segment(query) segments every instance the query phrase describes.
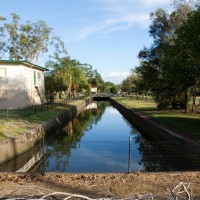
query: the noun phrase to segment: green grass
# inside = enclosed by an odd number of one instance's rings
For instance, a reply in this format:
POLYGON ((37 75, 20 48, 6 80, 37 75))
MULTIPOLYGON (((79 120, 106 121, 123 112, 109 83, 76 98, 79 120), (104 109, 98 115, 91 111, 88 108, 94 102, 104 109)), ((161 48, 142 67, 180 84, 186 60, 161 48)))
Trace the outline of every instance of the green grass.
POLYGON ((69 108, 70 107, 66 106, 62 105, 63 106, 58 106, 54 107, 51 109, 41 112, 39 112, 36 114, 31 115, 24 118, 23 119, 23 120, 31 122, 38 123, 38 124, 41 123, 45 122, 49 119, 55 116, 60 114, 69 108))
POLYGON ((76 100, 69 102, 68 105, 76 106, 84 102, 84 100, 76 100))
POLYGON ((157 110, 156 103, 152 101, 136 100, 131 97, 116 97, 112 98, 114 99, 120 103, 131 109, 133 109, 140 112, 147 111, 157 110))
POLYGON ((47 121, 51 118, 60 114, 69 109, 70 106, 76 106, 81 104, 85 101, 83 100, 75 100, 77 101, 72 101, 66 105, 53 106, 53 108, 48 110, 43 110, 43 112, 37 112, 37 114, 32 114, 28 116, 26 115, 21 118, 11 117, 7 119, 8 118, 0 118, 0 140, 10 137, 14 137, 25 132, 35 128, 39 125, 47 121))
POLYGON ((200 139, 200 114, 194 113, 184 113, 183 110, 158 110, 156 106, 156 103, 152 102, 137 100, 134 99, 130 97, 115 97, 114 99, 120 103, 124 105, 130 109, 133 109, 134 111, 143 113, 144 115, 148 116, 154 121, 157 123, 162 125, 172 130, 189 137, 196 139, 200 139))
POLYGON ((5 136, 1 131, 0 133, 0 140, 4 139, 5 137, 5 136))

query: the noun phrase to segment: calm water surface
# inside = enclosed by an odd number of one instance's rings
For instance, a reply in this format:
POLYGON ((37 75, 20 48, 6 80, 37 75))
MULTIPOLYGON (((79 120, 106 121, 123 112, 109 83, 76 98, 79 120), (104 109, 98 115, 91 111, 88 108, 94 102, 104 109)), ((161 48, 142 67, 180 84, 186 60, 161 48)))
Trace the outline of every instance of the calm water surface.
POLYGON ((41 168, 48 172, 56 171, 69 172, 125 172, 128 170, 129 148, 129 139, 130 135, 134 144, 132 147, 132 151, 140 158, 140 154, 138 147, 137 140, 141 138, 141 136, 118 111, 108 102, 94 102, 90 105, 63 129, 54 140, 45 147, 45 152, 48 156, 47 160, 42 164, 41 168))
MULTIPOLYGON (((200 162, 198 157, 193 155, 193 161, 188 162, 185 157, 188 152, 175 150, 171 151, 174 146, 172 143, 164 143, 158 142, 153 144, 148 142, 114 107, 107 102, 94 102, 82 112, 61 131, 57 135, 54 139, 45 146, 45 160, 38 169, 38 171, 55 172, 127 172, 128 170, 132 172, 137 171, 167 171, 190 170, 198 170, 200 166, 200 162), (130 146, 129 140, 130 136, 132 141, 130 146)), ((191 157, 191 154, 187 156, 191 157)))

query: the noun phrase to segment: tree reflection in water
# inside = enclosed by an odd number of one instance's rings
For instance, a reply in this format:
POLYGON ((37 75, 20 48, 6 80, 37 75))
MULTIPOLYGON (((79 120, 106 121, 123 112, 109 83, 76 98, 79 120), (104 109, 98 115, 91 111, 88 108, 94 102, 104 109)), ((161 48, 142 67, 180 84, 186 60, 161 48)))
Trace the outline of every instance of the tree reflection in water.
POLYGON ((138 163, 141 167, 141 171, 149 172, 178 171, 186 171, 191 170, 189 171, 199 170, 200 168, 200 160, 198 152, 200 152, 199 149, 200 150, 198 146, 193 146, 187 147, 187 145, 185 144, 178 143, 174 141, 148 141, 144 139, 141 135, 137 135, 134 142, 138 144, 138 150, 140 153, 140 158, 138 163))
POLYGON ((45 152, 48 158, 40 168, 47 172, 51 171, 62 172, 125 172, 128 168, 129 148, 128 137, 132 136, 131 153, 131 172, 138 171, 154 172, 171 171, 200 170, 200 166, 199 147, 193 146, 188 148, 185 144, 181 145, 174 142, 160 141, 147 140, 121 116, 119 112, 113 109, 111 105, 107 102, 97 102, 97 108, 94 106, 89 109, 82 112, 73 120, 66 125, 57 135, 55 139, 50 142, 45 148, 45 152))
POLYGON ((48 159, 42 164, 38 170, 39 171, 43 170, 47 172, 50 171, 63 172, 67 171, 67 166, 69 162, 69 158, 71 157, 71 148, 79 148, 79 143, 84 135, 86 131, 92 129, 93 125, 96 125, 101 119, 101 117, 105 111, 106 107, 108 104, 108 102, 96 102, 97 104, 97 109, 85 110, 80 113, 76 118, 71 121, 61 130, 59 132, 56 137, 56 139, 51 140, 45 148, 45 154, 48 155, 48 159))

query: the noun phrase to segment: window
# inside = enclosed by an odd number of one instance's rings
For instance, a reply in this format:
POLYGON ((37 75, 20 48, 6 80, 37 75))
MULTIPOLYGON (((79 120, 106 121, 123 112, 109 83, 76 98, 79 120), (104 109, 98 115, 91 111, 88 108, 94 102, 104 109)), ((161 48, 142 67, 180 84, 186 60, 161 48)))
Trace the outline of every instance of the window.
POLYGON ((42 83, 42 73, 40 72, 35 71, 33 72, 34 80, 34 85, 41 85, 42 83))

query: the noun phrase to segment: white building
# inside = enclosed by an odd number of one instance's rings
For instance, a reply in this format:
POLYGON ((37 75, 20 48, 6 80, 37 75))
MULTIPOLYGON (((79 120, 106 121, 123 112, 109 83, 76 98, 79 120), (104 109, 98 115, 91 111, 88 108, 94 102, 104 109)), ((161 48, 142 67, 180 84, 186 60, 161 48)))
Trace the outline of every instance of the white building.
POLYGON ((91 85, 91 93, 93 94, 97 94, 97 86, 95 85, 91 85))
POLYGON ((48 70, 40 66, 31 63, 27 61, 4 60, 0 60, 0 109, 16 109, 25 107, 30 105, 46 103, 46 99, 44 93, 44 71, 48 71, 48 70))

